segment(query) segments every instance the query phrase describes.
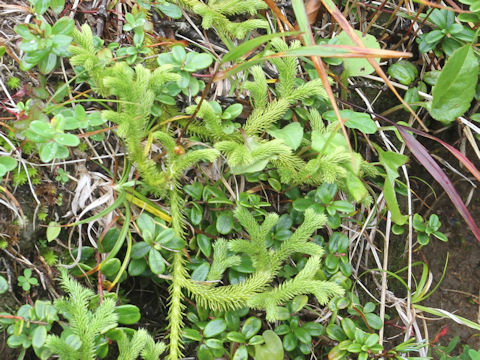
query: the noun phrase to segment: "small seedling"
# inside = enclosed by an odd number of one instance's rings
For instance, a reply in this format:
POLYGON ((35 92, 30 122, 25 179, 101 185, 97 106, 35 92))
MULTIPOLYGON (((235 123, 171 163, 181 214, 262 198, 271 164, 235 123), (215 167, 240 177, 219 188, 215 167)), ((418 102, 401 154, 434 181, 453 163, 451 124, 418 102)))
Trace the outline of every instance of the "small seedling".
POLYGON ((23 276, 19 276, 17 280, 18 280, 18 285, 22 287, 24 291, 29 292, 32 286, 38 286, 38 280, 34 277, 32 277, 32 270, 30 269, 25 269, 23 273, 23 276))

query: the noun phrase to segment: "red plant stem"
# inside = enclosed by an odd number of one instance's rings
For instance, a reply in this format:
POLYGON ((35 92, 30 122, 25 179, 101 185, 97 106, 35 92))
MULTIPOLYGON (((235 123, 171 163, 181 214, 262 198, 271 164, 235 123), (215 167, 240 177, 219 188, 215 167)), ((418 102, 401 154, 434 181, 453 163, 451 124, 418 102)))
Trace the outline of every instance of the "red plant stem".
POLYGON ((4 314, 0 314, 0 318, 9 319, 19 320, 23 320, 23 321, 35 324, 44 325, 48 325, 48 323, 46 322, 41 321, 29 320, 25 318, 20 316, 4 314))

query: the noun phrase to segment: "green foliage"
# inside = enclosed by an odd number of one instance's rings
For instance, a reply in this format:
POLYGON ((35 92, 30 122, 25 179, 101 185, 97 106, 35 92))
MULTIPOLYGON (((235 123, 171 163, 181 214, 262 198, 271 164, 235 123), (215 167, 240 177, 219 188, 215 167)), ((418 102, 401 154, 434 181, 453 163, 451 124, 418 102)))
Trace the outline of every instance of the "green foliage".
POLYGON ((39 152, 40 158, 43 162, 49 162, 56 158, 61 159, 65 158, 69 156, 68 146, 73 147, 79 145, 80 141, 78 137, 72 134, 66 133, 63 131, 66 129, 67 121, 60 113, 56 117, 52 118, 50 122, 41 120, 35 120, 31 122, 29 128, 24 133, 25 137, 35 143, 39 152))
POLYGON ((173 250, 182 250, 185 246, 185 241, 177 237, 172 229, 166 228, 163 221, 157 219, 153 219, 147 214, 143 212, 137 220, 137 225, 141 232, 144 241, 138 242, 133 245, 131 254, 132 260, 129 265, 129 274, 133 276, 141 275, 148 268, 152 273, 157 275, 165 272, 167 262, 164 257, 167 257, 168 253, 173 250))
POLYGON ((445 124, 451 123, 458 117, 463 115, 470 107, 471 102, 474 98, 478 81, 479 67, 478 59, 470 45, 466 45, 455 50, 445 64, 432 91, 433 99, 428 109, 433 118, 445 124))
POLYGON ((435 214, 430 215, 429 220, 425 223, 422 217, 418 214, 414 214, 413 221, 413 226, 417 233, 417 239, 420 245, 424 246, 428 245, 431 235, 444 242, 448 241, 447 237, 443 232, 438 231, 442 224, 438 216, 435 214))
POLYGON ((6 279, 2 276, 0 276, 0 294, 1 294, 5 293, 8 289, 8 283, 6 279))
POLYGON ((401 83, 405 85, 409 85, 417 78, 418 74, 418 70, 415 65, 407 61, 403 60, 396 63, 389 67, 388 71, 389 75, 390 75, 396 79, 401 83))
MULTIPOLYGON (((307 163, 293 153, 293 148, 303 137, 301 131, 297 131, 294 139, 288 139, 272 127, 282 120, 291 106, 298 102, 317 97, 325 99, 327 95, 319 79, 314 80, 297 85, 297 58, 271 58, 271 63, 277 68, 279 77, 276 89, 276 98, 270 102, 266 99, 269 89, 263 70, 258 66, 253 67, 251 71, 254 81, 245 83, 244 88, 250 92, 253 103, 253 111, 244 124, 239 130, 229 134, 225 129, 225 125, 209 103, 203 102, 197 116, 203 119, 203 123, 193 123, 190 127, 192 132, 215 141, 215 147, 225 154, 233 174, 246 174, 261 171, 270 164, 275 167, 279 174, 282 183, 291 184, 301 183, 318 184, 325 181, 333 182, 347 177, 347 173, 344 169, 333 166, 326 168, 327 164, 334 162, 336 157, 341 162, 346 163, 351 157, 346 148, 347 157, 341 154, 337 157, 329 156, 325 159, 321 157, 307 163), (261 136, 269 129, 276 139, 269 140, 265 139, 261 136)), ((280 39, 273 39, 272 44, 278 52, 289 50, 288 46, 280 39)), ((318 114, 313 110, 310 116, 312 122, 320 123, 318 114)), ((366 190, 362 193, 357 193, 355 199, 360 199, 366 197, 366 190)), ((293 42, 290 48, 294 49, 299 47, 301 43, 293 42)), ((191 113, 195 111, 195 107, 189 107, 186 112, 191 113)))
POLYGON ((267 234, 278 221, 278 216, 274 214, 268 214, 262 225, 258 225, 253 217, 246 209, 238 208, 235 213, 237 219, 249 234, 250 240, 237 239, 226 242, 218 240, 214 247, 214 259, 211 269, 220 269, 212 272, 215 276, 209 276, 209 280, 218 280, 226 268, 230 266, 231 262, 225 251, 221 250, 221 244, 227 245, 229 250, 237 255, 238 260, 243 254, 248 256, 252 262, 255 272, 243 282, 233 285, 217 287, 205 286, 186 279, 183 284, 201 306, 221 310, 234 309, 246 306, 257 309, 265 309, 267 313, 267 320, 274 321, 278 316, 278 306, 295 296, 307 292, 315 295, 320 303, 325 303, 331 295, 343 293, 341 289, 336 284, 314 280, 314 276, 319 268, 320 257, 323 252, 322 247, 307 241, 312 232, 321 227, 325 222, 325 216, 306 210, 304 223, 293 233, 291 237, 283 242, 281 247, 275 251, 267 251, 266 244, 267 234), (303 253, 311 255, 304 268, 297 276, 276 287, 269 287, 270 282, 277 276, 283 262, 293 253, 303 253))
POLYGON ((30 291, 31 287, 34 286, 38 286, 39 282, 37 281, 39 280, 34 277, 32 277, 32 270, 28 268, 24 270, 23 275, 24 276, 19 276, 17 279, 19 286, 21 286, 22 287, 24 291, 30 291))
POLYGON ((283 340, 282 343, 284 350, 288 352, 291 358, 303 358, 303 355, 307 355, 311 353, 312 338, 323 335, 325 331, 323 326, 321 324, 313 322, 301 322, 300 319, 299 313, 304 307, 307 304, 308 298, 307 296, 296 296, 288 305, 285 311, 285 319, 276 326, 274 330, 277 335, 283 336, 283 340))
POLYGON ((84 25, 80 31, 75 30, 73 35, 77 44, 70 49, 74 55, 71 59, 72 65, 82 65, 90 76, 96 90, 103 96, 116 96, 119 101, 117 110, 107 110, 102 113, 103 118, 118 124, 118 135, 124 138, 130 157, 143 177, 145 187, 149 191, 159 194, 165 194, 166 190, 176 186, 176 181, 184 171, 198 162, 203 161, 213 161, 218 155, 218 151, 211 149, 200 149, 184 154, 176 150, 175 140, 166 132, 160 131, 149 132, 150 117, 154 110, 156 98, 161 95, 165 85, 170 82, 179 80, 181 76, 173 71, 173 65, 163 65, 152 71, 138 64, 133 71, 124 61, 109 65, 111 56, 106 55, 110 51, 106 49, 101 53, 96 51, 93 45, 93 35, 88 25, 84 25), (158 168, 154 161, 150 159, 142 146, 142 142, 147 136, 160 141, 166 153, 165 167, 168 171, 163 171, 158 168))
POLYGON ((408 218, 406 215, 402 215, 397 199, 394 186, 396 180, 399 176, 398 172, 398 168, 405 164, 408 159, 408 157, 404 155, 389 151, 385 151, 378 147, 376 147, 379 154, 379 159, 382 165, 385 167, 386 173, 383 189, 388 208, 392 215, 393 222, 398 225, 404 225, 408 218))
POLYGON ((2 155, 1 157, 0 155, 0 179, 8 172, 14 169, 17 165, 17 161, 11 157, 2 155))
POLYGON ((177 46, 172 47, 172 53, 166 53, 160 54, 157 58, 158 65, 165 65, 170 64, 172 68, 180 77, 177 81, 168 87, 168 93, 164 94, 160 99, 163 103, 172 105, 176 103, 173 97, 182 92, 186 95, 196 96, 206 85, 201 81, 192 76, 192 73, 196 72, 202 69, 208 68, 211 64, 213 60, 212 56, 206 53, 199 53, 192 51, 187 53, 182 46, 177 45, 177 46))
MULTIPOLYGON (((45 344, 48 331, 50 331, 54 321, 58 321, 57 309, 48 301, 36 300, 33 306, 28 304, 22 305, 17 311, 15 315, 18 318, 6 317, 0 317, 0 324, 6 326, 8 336, 7 343, 10 348, 21 348, 24 350, 32 347, 36 355, 43 360, 48 359, 51 354, 45 344)), ((9 315, 11 314, 3 313, 1 315, 9 315)))
POLYGON ((65 4, 65 0, 29 0, 30 4, 33 6, 34 10, 38 15, 42 15, 50 8, 57 14, 59 14, 63 9, 65 4))
POLYGON ((378 333, 369 334, 356 327, 353 321, 348 318, 341 319, 341 328, 337 325, 329 325, 326 331, 330 338, 337 340, 340 343, 332 349, 329 354, 329 359, 343 359, 355 353, 359 360, 366 360, 370 354, 374 354, 384 349, 383 346, 378 343, 379 339, 378 333))
POLYGON ((211 1, 204 3, 198 0, 178 0, 179 4, 190 9, 197 14, 202 17, 202 27, 207 30, 213 27, 219 32, 221 36, 226 36, 234 38, 243 39, 248 32, 257 29, 264 29, 268 28, 268 24, 266 20, 254 19, 250 19, 239 22, 234 22, 228 18, 235 19, 242 15, 254 15, 259 11, 267 8, 266 3, 260 0, 232 0, 220 2, 215 1, 211 1))
POLYGON ((440 49, 448 56, 451 56, 455 50, 459 48, 466 43, 473 42, 475 41, 475 32, 467 27, 455 22, 455 13, 444 9, 434 9, 427 20, 439 28, 426 33, 422 34, 417 37, 417 41, 419 45, 419 50, 423 53, 435 49, 438 54, 440 49))
POLYGON ((457 356, 451 355, 455 348, 459 345, 460 339, 457 335, 451 339, 447 346, 437 345, 433 347, 433 351, 439 360, 445 360, 449 359, 462 360, 476 360, 480 359, 480 351, 477 351, 471 348, 467 345, 463 345, 463 348, 461 354, 457 356))
POLYGON ((27 171, 23 166, 19 167, 19 170, 14 172, 12 178, 12 184, 15 186, 21 186, 27 183, 28 179, 29 176, 32 183, 32 184, 37 185, 39 184, 41 180, 37 169, 34 167, 27 165, 26 167, 27 171))
MULTIPOLYGON (((55 355, 64 360, 68 359, 77 360, 92 360, 98 357, 103 358, 108 354, 108 346, 107 337, 118 342, 119 359, 128 360, 136 360, 139 355, 145 360, 158 360, 165 347, 164 343, 155 343, 152 337, 143 329, 135 330, 118 327, 118 323, 127 324, 139 321, 138 308, 132 305, 116 306, 116 294, 104 293, 105 298, 100 304, 98 296, 68 276, 66 270, 61 268, 62 285, 68 296, 57 300, 53 304, 49 301, 43 301, 37 300, 34 305, 24 305, 19 308, 15 318, 11 316, 0 317, 0 324, 8 326, 7 331, 9 335, 7 342, 10 347, 14 348, 21 347, 25 349, 32 347, 39 359, 48 359, 55 355), (52 326, 56 321, 63 329, 60 336, 50 333, 52 326), (59 315, 63 316, 66 321, 60 321, 59 315)), ((3 312, 1 315, 10 315, 3 312)))
MULTIPOLYGON (((361 76, 370 74, 374 72, 374 68, 372 66, 366 59, 358 58, 349 58, 343 60, 344 71, 342 73, 342 78, 345 79, 349 77, 356 76, 361 76)), ((375 37, 371 35, 362 33, 361 31, 355 30, 355 34, 360 38, 365 46, 372 49, 380 49, 380 45, 375 37)), ((354 46, 355 44, 347 32, 344 31, 335 38, 334 44, 354 46)), ((376 59, 377 63, 380 60, 376 59)))
POLYGON ((57 170, 58 175, 55 178, 55 180, 59 181, 60 183, 65 184, 69 181, 69 176, 68 178, 69 172, 64 170, 65 169, 59 168, 57 170))
MULTIPOLYGON (((117 341, 119 350, 119 359, 126 360, 135 360, 140 353, 143 359, 157 359, 166 347, 162 344, 156 344, 148 333, 144 330, 130 331, 117 327, 119 322, 128 323, 126 314, 121 315, 121 307, 116 306, 114 298, 107 295, 99 305, 98 299, 91 290, 83 287, 68 276, 66 270, 61 270, 62 285, 69 296, 55 301, 55 307, 69 322, 64 328, 61 336, 53 335, 48 335, 45 341, 45 345, 52 353, 57 355, 62 359, 79 359, 83 360, 94 359, 98 356, 105 357, 109 344, 105 342, 104 335, 117 341)), ((134 306, 133 311, 139 311, 134 306)))
POLYGON ((7 82, 7 86, 11 89, 15 90, 20 88, 20 79, 14 76, 13 76, 9 78, 7 82))
MULTIPOLYGON (((22 67, 25 71, 37 66, 46 74, 55 69, 59 57, 70 56, 77 84, 85 83, 93 92, 85 97, 102 105, 102 111, 87 111, 76 97, 77 104, 68 108, 69 83, 62 83, 52 97, 45 78, 40 77, 40 86, 32 90, 36 98, 18 102, 15 147, 26 137, 20 148, 26 153, 35 145, 42 162, 68 157, 69 147, 82 146, 74 130, 95 131, 111 121, 128 154, 121 180, 113 179, 118 196, 112 205, 86 221, 95 220, 123 204, 124 210, 121 230, 114 226, 91 245, 72 250, 79 262, 72 274, 100 272, 112 287, 131 276, 160 285, 170 282, 167 324, 170 360, 182 358, 183 342, 195 347, 197 359, 280 360, 286 356, 298 360, 312 353, 314 338, 322 335, 337 343, 328 349, 330 359, 387 357, 402 359, 404 353, 418 351, 423 345, 410 340, 378 355, 383 350, 376 332, 384 325, 371 301, 361 305, 353 290, 349 237, 331 229, 340 229, 344 220, 363 221, 360 205, 369 205, 376 189, 365 185, 367 176, 382 180, 383 195, 395 225, 394 233, 408 220, 399 201, 399 167, 406 163, 408 157, 382 149, 373 143, 385 173, 359 155, 366 142, 355 136, 355 152, 345 137, 315 68, 302 56, 319 55, 335 56, 345 48, 302 47, 298 41, 285 42, 278 33, 264 35, 243 43, 232 42, 268 28, 267 20, 253 16, 268 6, 262 0, 180 0, 176 3, 202 17, 202 30, 214 29, 230 51, 219 65, 233 66, 215 74, 222 78, 245 70, 245 82, 231 76, 229 100, 235 95, 242 99, 224 105, 222 97, 212 100, 209 93, 177 108, 179 101, 197 95, 206 88, 200 72, 212 66, 214 58, 208 53, 192 51, 177 43, 168 52, 157 55, 150 33, 153 25, 148 10, 176 19, 181 17, 180 7, 166 1, 139 0, 125 15, 123 30, 133 44, 121 47, 117 42, 105 46, 86 24, 75 30, 73 20, 63 18, 51 27, 42 16, 49 8, 57 13, 64 7, 64 0, 29 0, 38 18, 31 24, 18 25, 15 29, 21 37, 22 67), (143 191, 162 198, 169 223, 150 214, 159 209, 133 189, 138 183, 143 191), (315 312, 306 304, 327 305, 332 317, 327 327, 304 317, 315 312), (222 153, 229 171, 224 172, 222 161, 187 172, 196 163, 216 161, 222 153), (130 210, 129 201, 144 208, 142 214, 130 210), (130 176, 132 164, 138 172, 134 182, 130 176), (268 58, 267 70, 257 65, 268 58), (327 224, 329 236, 318 231, 327 224), (176 115, 183 108, 190 117, 176 115), (268 213, 274 207, 280 214, 268 213), (240 178, 240 186, 231 185, 240 178)), ((46 302, 20 308, 17 319, 0 317, 0 323, 7 325, 9 347, 32 348, 40 358, 81 359, 106 358, 111 342, 118 345, 118 360, 158 359, 165 348, 142 329, 134 330, 118 326, 138 324, 141 310, 134 305, 116 305, 117 296, 106 291, 101 298, 69 277, 66 271, 61 269, 62 283, 67 295, 53 304, 46 302)), ((467 111, 477 91, 478 60, 472 45, 477 36, 462 22, 475 20, 480 10, 471 0, 462 0, 474 13, 461 15, 434 9, 428 20, 435 30, 418 38, 421 52, 443 50, 449 57, 441 72, 430 72, 419 82, 417 66, 403 60, 392 65, 388 72, 393 78, 410 87, 405 94, 406 102, 420 106, 420 92, 429 92, 425 83, 434 86, 430 114, 447 125, 467 111)), ((349 78, 371 74, 375 69, 363 58, 327 58, 325 63, 344 66, 327 70, 339 73, 340 82, 347 87, 349 78)), ((370 145, 378 129, 371 115, 344 108, 339 112, 349 133, 366 135, 370 145)), ((420 245, 428 244, 430 235, 446 241, 439 218, 433 214, 426 222, 416 213, 413 222, 420 245)), ((39 283, 28 268, 17 282, 26 291, 39 283)), ((39 250, 48 265, 56 264, 57 256, 43 239, 39 250)), ((17 167, 16 159, 3 155, 0 159, 0 177, 17 167)), ((323 43, 354 46, 347 31, 332 39, 321 39, 323 43)), ((376 37, 356 31, 368 48, 380 49, 376 37)), ((59 223, 50 222, 47 229, 48 242, 59 237, 59 223)), ((13 175, 13 186, 22 185, 28 179, 24 167, 13 175)), ((56 180, 65 184, 69 177, 66 171, 58 167, 56 180)), ((423 274, 416 293, 423 298, 427 291, 423 274)), ((478 359, 478 353, 466 347, 464 359, 478 359)), ((0 275, 0 294, 8 289, 7 281, 0 275)), ((305 30, 307 22, 296 11, 300 29, 305 30)), ((47 217, 47 208, 42 208, 36 216, 47 217)), ((27 168, 34 183, 36 168, 27 168)))
POLYGON ((458 14, 458 19, 463 22, 468 22, 473 24, 477 23, 480 19, 480 10, 479 3, 475 0, 459 0, 460 3, 464 4, 469 5, 469 9, 471 13, 466 13, 458 14))
POLYGON ((133 46, 123 47, 117 50, 117 57, 126 57, 126 61, 128 64, 132 64, 136 62, 137 58, 140 54, 149 54, 149 49, 144 46, 145 34, 145 29, 147 26, 146 16, 145 13, 138 11, 133 14, 128 12, 125 16, 126 22, 123 27, 124 31, 134 31, 133 42, 133 46))
MULTIPOLYGON (((23 24, 15 26, 15 30, 22 38, 20 45, 21 50, 25 51, 25 56, 22 58, 21 65, 22 70, 27 71, 38 65, 39 69, 42 73, 50 73, 56 67, 58 57, 70 56, 68 49, 72 40, 71 34, 74 28, 74 20, 64 17, 56 22, 53 26, 49 25, 43 18, 39 18, 39 24, 23 24)), ((37 0, 37 4, 46 4, 45 0, 37 0)))
POLYGON ((56 264, 58 260, 58 257, 53 250, 45 247, 41 249, 41 254, 45 261, 49 266, 52 266, 56 264))
POLYGON ((258 344, 260 345, 255 345, 255 353, 254 360, 282 360, 284 357, 283 347, 281 345, 281 341, 277 334, 270 330, 265 330, 262 335, 265 341, 264 345, 258 344))
POLYGON ((244 321, 240 320, 250 313, 248 308, 243 308, 236 311, 218 312, 214 313, 216 317, 208 322, 208 312, 201 308, 196 312, 188 312, 187 317, 193 326, 184 330, 184 337, 187 342, 196 342, 200 345, 197 348, 197 354, 198 358, 206 358, 211 359, 226 356, 233 358, 237 358, 241 356, 246 359, 243 354, 248 350, 253 351, 253 346, 263 342, 262 336, 258 335, 262 325, 261 319, 253 316, 249 317, 244 321), (226 349, 227 343, 229 345, 226 349))
POLYGON ((355 208, 350 202, 341 200, 334 200, 337 194, 338 190, 337 186, 334 184, 324 183, 315 190, 310 191, 305 197, 297 198, 293 201, 293 207, 296 211, 303 212, 310 208, 314 210, 318 213, 327 215, 328 219, 328 225, 333 229, 337 229, 341 224, 343 218, 354 212, 355 208))
POLYGON ((150 10, 152 7, 159 12, 165 15, 174 19, 178 19, 182 17, 182 13, 180 8, 176 5, 165 0, 158 1, 146 0, 138 0, 137 2, 138 6, 146 10, 150 10))

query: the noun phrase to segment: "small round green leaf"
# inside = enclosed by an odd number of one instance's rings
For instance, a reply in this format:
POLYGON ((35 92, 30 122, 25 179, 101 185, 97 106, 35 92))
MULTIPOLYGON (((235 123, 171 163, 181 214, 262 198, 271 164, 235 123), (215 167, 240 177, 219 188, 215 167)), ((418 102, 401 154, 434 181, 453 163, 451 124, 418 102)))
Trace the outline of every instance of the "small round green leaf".
POLYGON ((138 259, 133 259, 129 264, 128 269, 128 273, 132 276, 138 276, 142 274, 146 269, 147 265, 146 261, 142 258, 138 259))
POLYGON ((117 258, 113 258, 108 260, 101 266, 101 271, 104 275, 108 277, 112 277, 116 275, 121 267, 121 263, 119 259, 117 258))
POLYGON ((223 212, 217 217, 216 224, 216 228, 218 232, 225 235, 229 233, 230 233, 233 227, 233 216, 232 212, 223 212))
POLYGON ((288 333, 283 339, 283 345, 284 349, 288 351, 292 351, 296 348, 298 344, 298 340, 293 333, 288 333))
POLYGON ((148 252, 150 251, 151 247, 148 243, 144 242, 137 242, 139 243, 135 243, 132 247, 131 256, 132 259, 140 259, 147 255, 148 252))
POLYGON ((211 339, 207 339, 206 338, 205 343, 209 348, 214 349, 223 349, 223 343, 222 341, 218 339, 213 338, 211 339))
POLYGON ((293 313, 295 313, 301 310, 308 302, 308 296, 304 295, 297 295, 292 301, 291 308, 293 313))
POLYGON ((55 141, 58 143, 62 145, 69 146, 77 146, 81 143, 78 137, 72 134, 66 133, 60 133, 55 135, 55 141))
POLYGON ((336 341, 342 341, 347 339, 347 337, 341 327, 335 324, 329 324, 326 329, 326 333, 329 338, 336 341))
POLYGON ((223 111, 222 119, 226 120, 230 120, 234 119, 240 115, 242 113, 243 109, 243 105, 237 103, 232 105, 231 105, 225 109, 224 113, 223 111))
POLYGON ((157 5, 156 6, 162 13, 169 17, 173 19, 178 19, 182 17, 182 13, 180 8, 176 5, 168 2, 164 2, 157 5))
POLYGON ((189 328, 185 328, 183 332, 183 336, 188 339, 193 340, 198 342, 202 341, 203 338, 201 334, 198 330, 189 328))
POLYGON ((8 156, 1 156, 0 159, 0 164, 4 169, 5 173, 6 172, 13 170, 16 167, 17 163, 18 162, 14 159, 8 156))
POLYGON ((151 270, 154 274, 161 274, 165 271, 166 267, 165 262, 162 256, 158 250, 152 248, 149 253, 148 262, 149 262, 149 266, 151 270))
POLYGON ((400 61, 396 63, 389 67, 388 71, 389 75, 390 75, 401 83, 405 85, 409 85, 417 78, 418 74, 418 70, 415 65, 409 62, 404 60, 400 60, 400 61))
POLYGON ((212 56, 206 53, 195 53, 194 55, 189 62, 190 67, 194 66, 193 67, 194 71, 195 71, 206 68, 210 66, 213 60, 212 56))
POLYGON ((365 317, 370 327, 377 330, 381 329, 383 325, 383 323, 380 317, 377 315, 373 313, 367 313, 366 312, 365 317))
POLYGON ((192 279, 196 281, 205 281, 209 272, 210 268, 210 264, 208 262, 204 262, 194 270, 191 276, 192 279))
POLYGON ((69 18, 70 17, 63 17, 57 21, 53 26, 52 29, 52 33, 57 35, 61 34, 62 35, 70 35, 75 27, 74 20, 69 18))
POLYGON ((245 335, 239 332, 235 331, 232 331, 227 334, 227 339, 233 342, 241 343, 245 343, 246 342, 246 338, 245 335))
POLYGON ((246 346, 243 345, 239 347, 236 350, 232 360, 248 360, 248 352, 246 346))
POLYGON ((58 144, 55 142, 51 141, 49 142, 41 145, 39 153, 40 157, 41 160, 46 163, 51 161, 56 157, 58 148, 58 144))
POLYGON ((261 328, 262 324, 260 319, 257 318, 252 316, 247 319, 242 327, 242 328, 241 332, 244 334, 247 339, 249 339, 253 336, 256 335, 261 328))
POLYGON ((197 243, 201 251, 206 257, 210 257, 212 248, 211 243, 211 239, 207 236, 203 234, 199 234, 196 236, 197 242, 197 243))
POLYGON ((309 207, 312 205, 313 205, 313 201, 309 199, 303 198, 298 199, 294 200, 293 205, 293 207, 296 211, 303 212, 309 207))
POLYGON ((210 349, 204 344, 201 344, 197 351, 197 356, 198 360, 214 360, 214 357, 210 349))
POLYGON ((226 323, 224 319, 214 319, 207 323, 203 332, 204 336, 208 338, 214 337, 220 334, 226 330, 226 323))
POLYGON ((6 279, 2 276, 0 276, 0 294, 1 294, 5 293, 8 289, 8 283, 6 279))
POLYGON ((46 233, 47 241, 49 242, 54 240, 57 238, 61 231, 61 228, 58 223, 54 222, 50 222, 47 229, 46 233))
POLYGON ((118 323, 121 324, 129 325, 137 323, 140 320, 141 316, 139 308, 134 305, 129 304, 125 305, 121 305, 115 308, 115 312, 118 316, 118 323))
POLYGON ((177 46, 179 45, 172 47, 172 56, 175 61, 180 64, 184 61, 186 57, 186 53, 184 48, 182 47, 184 46, 177 46))
POLYGON ((45 326, 37 326, 33 332, 32 337, 32 344, 34 348, 39 348, 43 346, 45 342, 47 335, 47 330, 45 326))

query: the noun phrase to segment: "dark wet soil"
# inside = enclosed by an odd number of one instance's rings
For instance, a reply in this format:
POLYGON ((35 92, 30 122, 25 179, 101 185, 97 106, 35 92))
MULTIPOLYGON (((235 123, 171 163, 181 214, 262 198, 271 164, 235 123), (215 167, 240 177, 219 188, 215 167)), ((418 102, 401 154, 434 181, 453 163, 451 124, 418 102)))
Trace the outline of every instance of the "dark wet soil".
MULTIPOLYGON (((442 220, 444 224, 443 228, 449 239, 448 244, 434 239, 429 246, 416 255, 418 259, 425 259, 434 275, 434 282, 432 289, 440 279, 448 255, 449 259, 445 276, 438 289, 431 297, 425 300, 422 304, 427 306, 440 308, 480 324, 480 304, 479 300, 480 290, 480 245, 466 225, 463 219, 453 206, 448 198, 445 197, 435 206, 434 210, 442 220)), ((463 342, 476 349, 480 348, 480 336, 479 332, 449 320, 429 321, 429 330, 432 339, 443 327, 448 325, 447 336, 439 342, 444 345, 448 344, 448 339, 454 336, 459 336, 463 342)), ((480 219, 480 190, 474 191, 472 203, 469 208, 474 219, 480 219)))

